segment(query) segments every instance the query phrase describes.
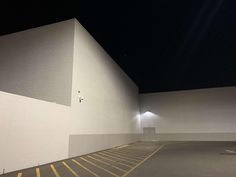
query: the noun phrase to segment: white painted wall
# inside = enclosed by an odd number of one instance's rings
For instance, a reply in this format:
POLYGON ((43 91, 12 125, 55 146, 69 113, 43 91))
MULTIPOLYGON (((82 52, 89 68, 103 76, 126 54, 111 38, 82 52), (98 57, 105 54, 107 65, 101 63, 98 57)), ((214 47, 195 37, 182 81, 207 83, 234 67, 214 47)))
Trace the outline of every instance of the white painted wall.
POLYGON ((75 19, 75 35, 74 56, 73 75, 72 98, 72 109, 73 117, 72 134, 101 134, 138 133, 140 132, 139 115, 138 88, 102 48, 75 19), (79 103, 79 96, 83 96, 85 100, 79 103), (81 93, 77 94, 79 90, 81 93))
MULTIPOLYGON (((69 153, 69 137, 73 134, 77 135, 92 134, 124 134, 139 133, 139 117, 138 88, 75 19, 66 21, 0 37, 0 139, 0 175, 4 167, 6 172, 12 171, 67 158, 69 153), (79 103, 77 90, 80 90, 84 98, 83 102, 79 103)), ((112 144, 108 142, 106 147, 99 145, 101 147, 106 148, 112 144)), ((122 135, 118 141, 122 142, 122 135)), ((130 139, 124 137, 126 141, 130 139)))
POLYGON ((63 22, 32 29, 0 37, 0 118, 0 175, 5 167, 5 172, 7 172, 15 170, 66 158, 68 155, 69 129, 70 107, 65 105, 70 105, 71 101, 72 76, 74 28, 74 20, 70 20, 63 22))
POLYGON ((66 106, 30 98, 11 94, 3 92, 0 92, 0 158, 0 175, 2 171, 4 167, 7 172, 38 165, 50 162, 54 160, 58 160, 66 158, 68 154, 69 126, 70 108, 66 106))
POLYGON ((158 93, 144 94, 140 96, 141 103, 142 123, 142 127, 156 127, 159 134, 164 133, 236 133, 236 87, 225 87, 219 88, 204 89, 185 91, 178 91, 158 93), (148 110, 155 114, 148 113, 144 114, 148 110))
POLYGON ((63 22, 32 29, 0 37, 0 91, 16 94, 29 97, 57 103, 65 105, 70 105, 71 97, 72 70, 73 54, 73 41, 74 37, 73 20, 63 22))
POLYGON ((76 19, 75 22, 75 36, 73 74, 72 97, 71 109, 72 107, 72 113, 70 147, 69 155, 74 156, 95 151, 109 148, 114 146, 139 140, 139 135, 131 135, 140 133, 140 121, 138 88, 134 83, 121 69, 93 38, 89 34, 79 23, 76 19), (84 137, 88 137, 86 140, 90 147, 83 146, 80 142, 84 142, 84 137), (81 95, 84 99, 81 104, 78 100, 81 95), (118 141, 112 141, 115 137, 118 141))

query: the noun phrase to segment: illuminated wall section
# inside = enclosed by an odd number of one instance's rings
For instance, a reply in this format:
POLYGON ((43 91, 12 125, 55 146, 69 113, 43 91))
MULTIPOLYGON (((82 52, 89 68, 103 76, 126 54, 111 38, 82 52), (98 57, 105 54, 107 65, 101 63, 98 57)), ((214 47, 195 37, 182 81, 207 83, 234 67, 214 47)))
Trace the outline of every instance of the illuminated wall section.
POLYGON ((121 69, 104 50, 75 19, 75 35, 73 75, 72 98, 72 113, 73 119, 72 130, 70 138, 70 156, 81 154, 98 150, 139 140, 140 125, 138 88, 134 83, 121 69), (83 97, 84 99, 81 104, 79 101, 79 97, 83 97), (90 144, 86 147, 86 142, 90 144))
POLYGON ((140 131, 139 120, 138 88, 99 45, 74 18, 66 21, 24 31, 0 37, 0 148, 0 175, 4 168, 6 172, 52 162, 73 156, 87 153, 138 140, 140 131), (80 96, 84 96, 84 100, 80 103, 80 96), (81 91, 80 95, 77 91, 81 91))
POLYGON ((156 127, 156 140, 193 140, 226 141, 236 141, 236 121, 235 117, 236 113, 236 87, 223 87, 221 88, 202 89, 196 90, 166 92, 158 93, 142 94, 140 97, 141 103, 142 127, 156 127))

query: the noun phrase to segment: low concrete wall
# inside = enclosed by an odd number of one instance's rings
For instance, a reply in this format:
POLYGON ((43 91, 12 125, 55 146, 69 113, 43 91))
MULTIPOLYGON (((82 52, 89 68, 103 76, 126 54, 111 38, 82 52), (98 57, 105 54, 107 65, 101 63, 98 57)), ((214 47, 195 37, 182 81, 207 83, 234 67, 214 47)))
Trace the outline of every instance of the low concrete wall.
POLYGON ((156 140, 161 141, 236 141, 236 133, 163 133, 159 134, 156 134, 156 140))
POLYGON ((83 134, 79 135, 70 135, 69 142, 69 157, 72 157, 81 155, 89 153, 106 149, 121 145, 122 145, 138 141, 140 140, 142 135, 140 134, 83 134))

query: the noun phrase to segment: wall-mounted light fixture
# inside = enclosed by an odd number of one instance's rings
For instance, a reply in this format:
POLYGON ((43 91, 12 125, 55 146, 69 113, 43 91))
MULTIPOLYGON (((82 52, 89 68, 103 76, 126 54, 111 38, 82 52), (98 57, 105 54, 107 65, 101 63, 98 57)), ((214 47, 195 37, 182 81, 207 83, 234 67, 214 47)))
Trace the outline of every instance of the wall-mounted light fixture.
POLYGON ((148 110, 143 113, 141 115, 142 118, 150 118, 158 116, 157 115, 149 110, 148 110))
MULTIPOLYGON (((79 97, 79 102, 81 103, 84 99, 81 95, 79 97)), ((80 92, 79 90, 78 93, 79 95, 80 93, 80 92)))

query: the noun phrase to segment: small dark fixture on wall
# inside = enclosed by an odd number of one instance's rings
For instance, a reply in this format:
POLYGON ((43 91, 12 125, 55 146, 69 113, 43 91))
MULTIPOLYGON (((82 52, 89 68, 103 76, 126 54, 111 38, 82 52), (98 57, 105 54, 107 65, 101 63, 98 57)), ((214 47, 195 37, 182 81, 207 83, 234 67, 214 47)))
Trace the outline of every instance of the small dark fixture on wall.
MULTIPOLYGON (((79 102, 81 103, 84 99, 82 96, 79 96, 79 102)), ((80 91, 77 92, 80 94, 80 91)))

